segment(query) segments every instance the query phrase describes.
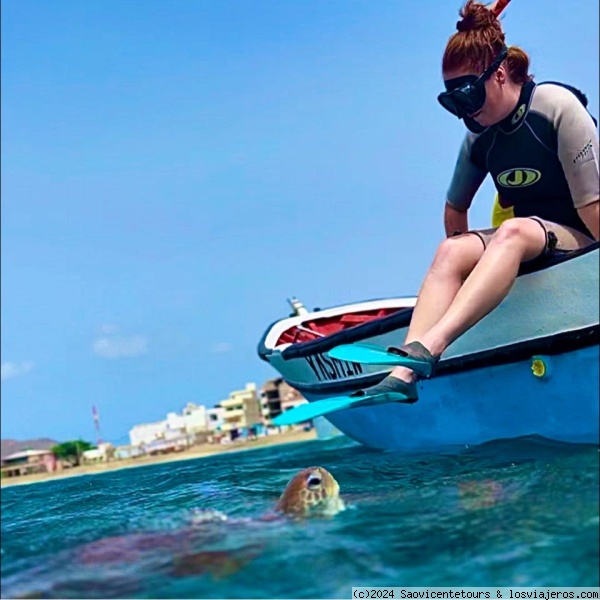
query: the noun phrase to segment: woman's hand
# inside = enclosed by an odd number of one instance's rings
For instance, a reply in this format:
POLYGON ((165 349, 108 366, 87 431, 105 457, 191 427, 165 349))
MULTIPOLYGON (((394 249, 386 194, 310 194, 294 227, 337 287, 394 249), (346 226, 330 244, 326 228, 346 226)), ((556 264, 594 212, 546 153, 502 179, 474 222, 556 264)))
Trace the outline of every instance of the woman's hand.
POLYGON ((468 219, 466 211, 459 211, 447 202, 445 205, 444 218, 444 224, 446 236, 450 237, 457 232, 463 233, 468 231, 468 219))

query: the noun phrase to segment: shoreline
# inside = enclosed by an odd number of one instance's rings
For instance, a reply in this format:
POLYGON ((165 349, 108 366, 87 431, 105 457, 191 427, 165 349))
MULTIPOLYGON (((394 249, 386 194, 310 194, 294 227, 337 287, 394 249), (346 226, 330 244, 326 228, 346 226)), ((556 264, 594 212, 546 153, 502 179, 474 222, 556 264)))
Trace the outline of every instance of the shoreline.
POLYGON ((314 440, 318 439, 316 429, 308 431, 292 431, 223 446, 214 444, 202 444, 180 452, 176 452, 163 455, 115 460, 105 463, 78 466, 53 473, 40 473, 0 479, 0 488, 12 487, 65 479, 78 476, 99 474, 113 471, 195 459, 234 452, 239 452, 262 448, 314 440))

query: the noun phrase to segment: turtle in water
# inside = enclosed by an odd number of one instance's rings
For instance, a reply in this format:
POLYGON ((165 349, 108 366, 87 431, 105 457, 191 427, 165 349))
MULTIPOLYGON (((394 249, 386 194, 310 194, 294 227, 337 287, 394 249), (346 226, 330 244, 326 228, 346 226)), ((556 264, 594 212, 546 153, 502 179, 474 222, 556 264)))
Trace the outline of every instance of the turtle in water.
MULTIPOLYGON (((180 551, 200 541, 210 541, 210 534, 222 520, 232 526, 242 525, 246 526, 285 519, 299 520, 311 517, 331 517, 346 508, 340 496, 339 484, 331 474, 323 467, 309 467, 298 472, 288 483, 280 496, 273 509, 256 518, 239 518, 231 519, 224 513, 211 509, 194 511, 190 518, 190 527, 170 532, 143 532, 105 538, 87 544, 81 548, 78 554, 79 561, 85 564, 97 564, 135 562, 142 554, 156 549, 180 551)), ((180 556, 185 559, 194 556, 206 556, 214 553, 210 551, 180 556)), ((222 536, 222 529, 218 528, 217 536, 222 536)))
MULTIPOLYGON (((246 523, 276 521, 283 517, 298 520, 311 517, 330 517, 345 509, 345 502, 341 499, 339 484, 331 474, 324 467, 310 467, 300 471, 289 481, 277 502, 272 512, 268 512, 257 519, 237 520, 233 523, 246 523)), ((262 553, 264 546, 256 543, 238 550, 216 551, 206 551, 180 554, 174 557, 171 574, 177 577, 210 573, 216 580, 233 574, 262 553)), ((228 520, 225 514, 212 511, 200 511, 194 518, 194 523, 218 520, 228 520)))
MULTIPOLYGON (((258 519, 259 522, 279 520, 282 516, 296 520, 314 516, 330 517, 345 509, 345 505, 339 494, 340 490, 338 482, 324 467, 310 467, 298 472, 289 482, 275 505, 273 512, 265 514, 258 519)), ((237 551, 205 551, 180 555, 174 558, 172 574, 176 576, 194 575, 209 572, 217 579, 234 573, 261 553, 263 546, 254 544, 237 551)), ((225 516, 213 513, 209 517, 219 519, 225 516)))
MULTIPOLYGON (((116 567, 142 563, 148 568, 165 569, 170 576, 179 577, 198 575, 209 575, 216 579, 221 579, 237 572, 263 552, 266 543, 257 542, 235 549, 195 551, 198 546, 222 539, 224 533, 222 526, 238 525, 249 526, 287 520, 298 521, 314 517, 330 517, 345 509, 345 504, 341 497, 339 484, 324 467, 310 467, 300 471, 289 481, 272 510, 256 518, 243 518, 229 519, 226 514, 213 510, 198 510, 192 516, 190 526, 170 532, 141 532, 104 538, 81 546, 76 552, 75 561, 81 568, 116 567)), ((80 580, 75 582, 66 580, 57 582, 44 592, 36 591, 16 596, 22 598, 36 598, 53 597, 73 585, 79 587, 84 583, 80 580)), ((100 583, 95 577, 93 586, 99 588, 111 582, 100 583)), ((142 584, 142 580, 128 581, 135 588, 142 584)))
POLYGON ((338 482, 324 467, 310 467, 299 472, 290 480, 276 504, 275 510, 286 515, 296 517, 305 517, 313 515, 332 516, 345 509, 345 505, 339 494, 340 490, 338 482))

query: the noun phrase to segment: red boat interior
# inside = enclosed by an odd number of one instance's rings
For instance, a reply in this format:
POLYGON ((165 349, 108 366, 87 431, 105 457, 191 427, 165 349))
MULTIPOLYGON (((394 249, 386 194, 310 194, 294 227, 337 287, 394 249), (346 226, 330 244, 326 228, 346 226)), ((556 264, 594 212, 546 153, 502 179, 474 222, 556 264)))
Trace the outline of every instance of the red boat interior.
POLYGON ((301 343, 328 336, 343 330, 351 328, 364 323, 385 317, 404 309, 397 307, 390 307, 332 316, 308 320, 298 325, 293 326, 283 332, 278 339, 276 345, 301 343))

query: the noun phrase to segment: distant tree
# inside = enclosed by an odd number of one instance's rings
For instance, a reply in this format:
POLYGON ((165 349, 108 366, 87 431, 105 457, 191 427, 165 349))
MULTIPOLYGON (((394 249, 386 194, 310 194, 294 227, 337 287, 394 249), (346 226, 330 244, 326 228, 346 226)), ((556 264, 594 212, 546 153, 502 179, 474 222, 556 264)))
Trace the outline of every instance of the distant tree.
POLYGON ((61 443, 52 447, 51 451, 55 454, 58 459, 67 461, 76 466, 80 464, 81 460, 81 456, 84 451, 95 448, 95 446, 89 442, 79 439, 80 440, 69 441, 61 443))

